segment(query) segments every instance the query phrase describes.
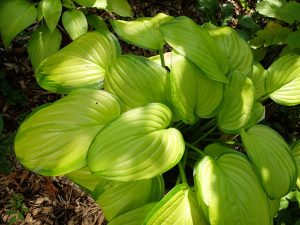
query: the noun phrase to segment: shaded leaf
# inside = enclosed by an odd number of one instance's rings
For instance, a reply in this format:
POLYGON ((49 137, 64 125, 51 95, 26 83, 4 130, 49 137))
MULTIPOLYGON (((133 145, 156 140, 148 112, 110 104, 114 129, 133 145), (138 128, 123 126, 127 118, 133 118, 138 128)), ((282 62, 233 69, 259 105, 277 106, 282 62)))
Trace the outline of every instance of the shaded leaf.
POLYGON ((256 101, 254 101, 251 113, 250 118, 246 125, 244 127, 245 129, 250 128, 258 123, 264 119, 265 119, 265 109, 264 105, 260 102, 256 101))
POLYGON ((298 174, 297 181, 297 185, 299 189, 300 187, 300 141, 299 141, 295 143, 292 149, 293 156, 294 156, 297 168, 298 174))
POLYGON ((288 45, 291 49, 300 48, 300 41, 299 43, 300 37, 300 30, 298 30, 294 32, 289 35, 287 39, 287 43, 288 45))
POLYGON ((80 89, 72 92, 67 96, 46 107, 40 109, 27 118, 21 125, 17 133, 15 140, 15 148, 16 156, 25 167, 39 174, 52 176, 65 174, 81 168, 86 165, 86 154, 89 147, 96 134, 110 121, 119 116, 120 112, 120 107, 118 102, 113 96, 106 92, 102 91, 87 89, 80 89))
POLYGON ((91 14, 87 14, 89 15, 86 15, 86 18, 89 25, 95 29, 100 32, 105 32, 109 31, 109 30, 104 20, 99 16, 91 14))
POLYGON ((258 99, 262 97, 266 94, 265 85, 265 80, 267 72, 266 71, 261 64, 260 64, 256 62, 253 65, 253 73, 248 75, 248 76, 251 80, 253 84, 255 93, 255 99, 258 99))
POLYGON ((62 12, 62 4, 60 0, 43 0, 42 8, 42 12, 47 25, 51 33, 54 31, 57 25, 62 12))
POLYGON ((76 7, 72 0, 62 0, 62 3, 63 7, 70 9, 75 9, 76 7))
POLYGON ((62 16, 62 22, 65 29, 70 36, 72 40, 74 40, 80 36, 86 33, 87 33, 88 27, 87 21, 85 15, 79 10, 74 9, 74 10, 65 11, 62 16))

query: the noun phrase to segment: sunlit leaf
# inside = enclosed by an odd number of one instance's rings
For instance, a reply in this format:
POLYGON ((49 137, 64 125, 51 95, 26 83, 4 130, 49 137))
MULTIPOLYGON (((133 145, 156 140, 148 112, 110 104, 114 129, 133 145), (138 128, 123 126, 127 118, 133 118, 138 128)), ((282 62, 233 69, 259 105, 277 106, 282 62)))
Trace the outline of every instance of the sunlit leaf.
POLYGON ((216 160, 208 156, 206 156, 199 161, 196 165, 194 173, 194 178, 197 197, 204 212, 211 225, 217 225, 221 224, 228 225, 234 225, 238 224, 249 225, 269 225, 273 224, 271 220, 267 198, 262 188, 250 162, 244 157, 237 153, 228 153, 220 155, 216 160))
POLYGON ((297 183, 298 188, 300 188, 300 141, 295 144, 294 145, 292 149, 293 156, 294 156, 298 172, 297 183))
POLYGON ((176 111, 180 117, 185 123, 192 124, 196 121, 197 117, 204 118, 212 117, 216 114, 215 111, 219 105, 221 101, 223 94, 223 84, 220 82, 214 81, 206 77, 200 69, 188 59, 178 54, 172 53, 172 62, 170 74, 171 97, 174 107, 176 111))
POLYGON ((196 200, 196 196, 194 192, 189 188, 187 184, 183 183, 174 187, 160 202, 156 204, 154 208, 150 211, 144 223, 146 225, 166 225, 170 224, 175 225, 208 225, 207 221, 206 221, 202 212, 196 200))
POLYGON ((163 46, 165 42, 161 34, 157 28, 162 24, 167 21, 171 20, 173 17, 167 15, 162 13, 160 13, 153 17, 140 18, 134 21, 114 20, 110 21, 115 31, 119 37, 129 43, 137 46, 143 48, 156 50, 160 50, 163 46))
POLYGON ((62 12, 62 4, 60 0, 43 0, 42 8, 42 12, 47 25, 51 33, 54 31, 57 25, 62 12))
POLYGON ((159 201, 162 197, 164 193, 164 182, 162 176, 158 176, 151 179, 140 180, 136 181, 125 182, 117 181, 108 181, 100 182, 95 189, 93 193, 93 197, 98 204, 100 205, 106 219, 110 220, 124 213, 142 206, 143 205, 150 202, 159 201))
MULTIPOLYGON (((173 54, 175 53, 171 52, 167 52, 163 54, 165 65, 166 67, 170 68, 173 60, 173 54)), ((160 55, 156 55, 148 58, 150 59, 154 62, 161 66, 162 66, 161 57, 160 55)))
POLYGON ((262 125, 256 125, 251 128, 247 131, 242 130, 241 135, 243 143, 246 149, 247 154, 252 162, 259 175, 262 184, 266 192, 271 199, 281 198, 286 195, 295 184, 297 176, 297 171, 296 166, 289 147, 282 137, 276 132, 270 128, 266 126, 262 125))
POLYGON ((37 14, 37 10, 34 5, 25 0, 0 0, 0 31, 2 38, 3 43, 6 48, 10 43, 16 36, 16 35, 29 26, 35 21, 37 14))
POLYGON ((265 87, 266 70, 264 69, 262 65, 256 62, 253 65, 253 73, 248 75, 252 82, 254 87, 255 95, 255 99, 258 99, 265 95, 266 92, 265 87))
POLYGON ((36 18, 37 22, 40 22, 43 18, 43 16, 44 18, 42 9, 43 7, 43 0, 41 0, 38 5, 37 10, 37 14, 36 18))
POLYGON ((215 159, 217 159, 222 155, 230 153, 239 154, 241 154, 240 153, 230 147, 220 143, 212 143, 206 146, 205 147, 204 152, 211 157, 215 159))
POLYGON ((86 154, 89 147, 96 134, 110 121, 119 116, 120 112, 120 107, 118 102, 113 96, 106 92, 102 91, 87 89, 81 89, 73 91, 67 96, 48 106, 40 109, 27 118, 21 125, 17 133, 15 141, 15 148, 16 156, 24 166, 31 170, 43 175, 50 175, 52 176, 65 174, 81 168, 86 165, 86 154))
POLYGON ((141 56, 129 55, 122 55, 116 59, 108 66, 105 79, 104 86, 107 91, 117 96, 126 109, 142 106, 149 103, 156 102, 166 102, 165 87, 167 72, 166 70, 149 59, 141 56))
POLYGON ((133 109, 123 113, 120 117, 109 124, 97 135, 90 147, 87 157, 88 166, 91 172, 108 179, 126 181, 151 178, 165 172, 177 164, 183 155, 184 149, 184 142, 181 133, 177 130, 173 128, 168 128, 172 116, 169 108, 159 103, 153 103, 145 106, 133 109))
POLYGON ((37 80, 40 86, 49 91, 60 93, 67 93, 74 89, 85 87, 97 89, 101 88, 103 85, 103 81, 106 67, 109 62, 121 54, 119 44, 113 35, 107 32, 103 33, 95 32, 90 32, 78 38, 68 45, 43 61, 38 68, 36 72, 37 80))
POLYGON ((255 125, 264 119, 265 119, 265 109, 264 105, 260 102, 256 101, 254 101, 251 113, 249 120, 245 126, 243 127, 246 129, 251 127, 255 125))
POLYGON ((277 60, 269 67, 267 71, 266 82, 265 87, 266 85, 266 91, 270 98, 277 103, 282 105, 291 106, 296 105, 300 103, 300 56, 296 55, 289 55, 281 57, 277 60))
POLYGON ((65 11, 62 16, 62 22, 65 29, 70 36, 72 40, 73 40, 86 33, 87 33, 88 26, 86 18, 84 14, 79 10, 74 9, 74 10, 65 11))
POLYGON ((46 25, 41 25, 33 32, 29 41, 28 46, 28 52, 31 63, 34 69, 36 69, 43 60, 53 54, 59 50, 61 44, 62 36, 59 30, 57 29, 56 29, 51 33, 46 25))
POLYGON ((205 74, 210 79, 222 82, 227 82, 227 78, 226 75, 229 69, 228 62, 227 58, 217 46, 213 37, 209 35, 208 31, 194 23, 192 20, 186 17, 178 17, 165 23, 160 26, 159 29, 162 33, 163 36, 166 41, 175 51, 189 59, 199 67, 205 74))
POLYGON ((217 116, 218 127, 226 132, 238 132, 239 129, 246 125, 250 118, 253 104, 254 100, 254 88, 251 80, 243 75, 237 74, 233 74, 233 75, 229 84, 225 85, 224 95, 221 107, 217 116))

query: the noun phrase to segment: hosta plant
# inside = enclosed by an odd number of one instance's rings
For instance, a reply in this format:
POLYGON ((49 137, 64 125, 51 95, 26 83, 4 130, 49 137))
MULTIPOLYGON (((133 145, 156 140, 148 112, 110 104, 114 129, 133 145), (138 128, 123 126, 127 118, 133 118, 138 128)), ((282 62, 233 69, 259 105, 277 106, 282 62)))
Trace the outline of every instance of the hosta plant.
POLYGON ((122 39, 143 48, 155 50, 161 54, 149 58, 130 54, 122 54, 117 38, 109 30, 89 32, 79 37, 73 42, 44 60, 38 67, 35 74, 40 86, 52 92, 67 94, 61 100, 37 108, 20 126, 15 139, 15 152, 22 165, 35 172, 47 176, 65 175, 91 194, 101 207, 110 225, 125 224, 149 224, 250 225, 271 225, 279 209, 280 199, 296 188, 298 152, 298 145, 291 150, 290 145, 273 129, 263 124, 266 100, 291 107, 300 104, 300 55, 288 55, 278 59, 267 69, 254 61, 249 45, 230 27, 217 27, 207 24, 201 26, 186 17, 175 18, 161 14, 151 18, 143 18, 132 21, 111 21, 116 33, 122 39), (163 47, 167 43, 173 51, 163 53, 163 47), (172 182, 170 178, 173 173, 178 175, 177 181, 172 182))

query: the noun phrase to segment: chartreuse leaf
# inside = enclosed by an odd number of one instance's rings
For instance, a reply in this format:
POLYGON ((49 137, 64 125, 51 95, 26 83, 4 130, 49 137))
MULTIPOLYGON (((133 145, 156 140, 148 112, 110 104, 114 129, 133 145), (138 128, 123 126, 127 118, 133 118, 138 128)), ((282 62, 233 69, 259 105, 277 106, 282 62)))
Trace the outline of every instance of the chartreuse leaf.
POLYGON ((162 198, 164 191, 164 182, 162 176, 158 176, 151 179, 146 179, 142 180, 125 182, 117 181, 109 181, 107 180, 98 184, 93 193, 93 197, 98 204, 100 205, 106 219, 110 221, 112 219, 124 213, 142 206, 143 205, 150 202, 158 201, 162 198))
POLYGON ((260 64, 256 62, 253 65, 253 73, 248 75, 248 76, 251 80, 253 84, 255 92, 255 99, 258 99, 264 96, 266 92, 265 87, 265 80, 267 72, 266 71, 261 64, 260 64))
POLYGON ((63 7, 70 9, 75 9, 76 7, 72 0, 62 0, 62 3, 63 7))
POLYGON ((164 46, 165 42, 161 34, 157 28, 162 24, 167 21, 171 20, 173 17, 167 15, 162 13, 160 13, 153 17, 140 18, 134 21, 115 20, 111 20, 110 22, 118 36, 125 41, 136 46, 143 48, 155 50, 159 50, 164 46))
POLYGON ((253 104, 254 100, 254 88, 252 82, 249 78, 239 74, 234 74, 231 78, 230 83, 225 86, 223 101, 221 107, 217 116, 218 127, 226 132, 238 132, 239 129, 246 125, 250 118, 253 104))
POLYGON ((91 172, 108 179, 123 181, 127 181, 150 178, 156 176, 165 172, 178 163, 182 156, 184 151, 184 141, 180 132, 176 129, 168 127, 172 117, 170 109, 164 105, 159 103, 153 103, 145 106, 133 109, 123 113, 120 117, 109 124, 102 131, 98 133, 90 147, 87 157, 87 162, 91 172))
POLYGON ((60 50, 43 61, 38 68, 36 72, 37 80, 40 86, 49 91, 60 93, 67 93, 74 89, 84 87, 98 89, 102 87, 106 67, 109 62, 121 54, 119 44, 113 35, 108 32, 103 33, 95 32, 90 32, 78 38, 64 48, 60 50))
POLYGON ((277 60, 269 67, 267 71, 266 82, 266 92, 272 100, 279 104, 289 106, 300 104, 300 56, 296 55, 289 55, 281 57, 277 60))
POLYGON ((196 196, 194 192, 189 188, 187 184, 183 183, 174 187, 160 202, 156 204, 154 208, 150 211, 147 217, 144 222, 145 225, 166 225, 170 224, 175 225, 208 225, 208 224, 196 200, 196 196))
POLYGON ((86 167, 85 167, 67 174, 66 175, 67 177, 82 188, 86 190, 87 192, 92 193, 97 185, 97 184, 101 182, 102 179, 101 178, 91 174, 90 170, 86 167))
POLYGON ((250 48, 248 44, 237 34, 235 30, 229 27, 214 27, 213 29, 209 29, 209 34, 214 38, 217 45, 220 48, 224 55, 226 55, 229 61, 229 71, 232 73, 240 73, 246 75, 248 75, 252 73, 253 56, 250 48))
POLYGON ((43 60, 58 51, 60 47, 62 39, 62 35, 58 29, 56 29, 51 33, 46 25, 41 25, 33 32, 29 41, 28 46, 28 52, 31 63, 34 69, 35 70, 43 60))
POLYGON ((139 225, 143 224, 143 222, 148 214, 154 207, 157 203, 158 202, 150 202, 152 203, 148 203, 140 207, 127 212, 115 218, 108 223, 108 225, 139 225))
POLYGON ((265 109, 264 105, 260 102, 256 101, 254 101, 251 113, 249 120, 245 126, 243 127, 246 129, 251 127, 255 125, 261 121, 265 118, 265 109))
POLYGON ((218 107, 221 101, 223 94, 223 84, 220 82, 214 81, 206 77, 200 69, 193 63, 189 60, 183 56, 173 53, 172 54, 172 62, 170 75, 171 98, 174 107, 181 120, 188 124, 192 124, 196 121, 197 117, 206 118, 214 116, 216 108, 218 107))
POLYGON ((229 69, 228 62, 226 55, 222 53, 221 49, 217 46, 213 37, 209 35, 208 31, 194 23, 192 20, 186 17, 178 17, 165 23, 160 26, 159 29, 167 43, 177 52, 190 60, 198 66, 205 74, 210 79, 222 82, 227 82, 227 78, 226 75, 229 69))
POLYGON ((297 185, 300 190, 300 141, 299 141, 295 144, 294 145, 292 149, 292 152, 295 159, 296 164, 298 173, 297 181, 297 185))
POLYGON ((42 8, 42 12, 47 25, 51 33, 54 31, 57 25, 62 12, 62 5, 61 0, 43 0, 42 8))
POLYGON ((104 85, 105 89, 119 98, 120 102, 124 104, 124 108, 128 109, 144 105, 153 102, 166 102, 165 87, 167 72, 166 70, 149 59, 141 56, 127 55, 122 55, 115 59, 108 67, 106 73, 104 85))
POLYGON ((249 129, 248 131, 242 130, 241 135, 243 143, 246 149, 247 154, 252 162, 259 175, 262 184, 266 192, 271 199, 281 198, 286 195, 295 184, 297 176, 297 171, 295 163, 288 145, 280 135, 269 127, 262 125, 256 125, 249 129))
POLYGON ((6 48, 10 43, 16 36, 16 35, 29 26, 35 21, 37 14, 37 10, 34 5, 30 3, 26 0, 0 0, 0 31, 2 38, 3 43, 6 48))
POLYGON ((82 11, 75 9, 73 10, 69 10, 64 12, 62 16, 62 22, 65 29, 70 36, 72 40, 74 40, 80 36, 86 33, 87 33, 88 26, 86 18, 82 11))
POLYGON ((86 154, 89 147, 96 134, 109 122, 119 116, 120 112, 120 107, 118 101, 110 94, 103 91, 88 89, 79 89, 72 92, 67 96, 46 107, 40 109, 34 113, 22 123, 17 133, 15 140, 15 151, 17 157, 25 167, 40 174, 53 176, 65 174, 81 168, 86 165, 86 154))
POLYGON ((44 17, 43 14, 42 7, 43 9, 42 5, 43 7, 43 0, 41 0, 38 5, 37 10, 37 14, 36 18, 37 22, 40 22, 43 18, 44 17))
POLYGON ((207 156, 203 157, 196 165, 194 172, 194 177, 196 192, 199 202, 207 219, 211 225, 218 225, 222 224, 227 225, 234 225, 238 224, 249 225, 269 225, 273 224, 270 215, 269 207, 267 198, 262 188, 250 162, 243 156, 237 153, 226 153, 220 155, 217 159, 207 156))

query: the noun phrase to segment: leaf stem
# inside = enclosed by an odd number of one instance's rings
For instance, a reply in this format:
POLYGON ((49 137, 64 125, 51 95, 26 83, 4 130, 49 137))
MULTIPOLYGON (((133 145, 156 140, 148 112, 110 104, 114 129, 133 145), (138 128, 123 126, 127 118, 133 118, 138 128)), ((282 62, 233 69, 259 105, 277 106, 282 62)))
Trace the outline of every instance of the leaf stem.
POLYGON ((201 136, 196 140, 191 144, 194 145, 198 143, 205 138, 210 134, 216 129, 217 125, 214 126, 203 135, 201 136))
POLYGON ((163 46, 159 51, 161 62, 162 67, 165 68, 165 64, 164 53, 163 46))
POLYGON ((185 145, 193 150, 203 156, 207 156, 206 155, 203 151, 191 144, 186 142, 185 145))
POLYGON ((188 183, 187 180, 184 168, 181 161, 180 163, 179 161, 178 165, 180 173, 181 179, 183 183, 188 183))

